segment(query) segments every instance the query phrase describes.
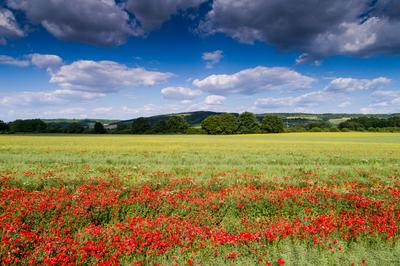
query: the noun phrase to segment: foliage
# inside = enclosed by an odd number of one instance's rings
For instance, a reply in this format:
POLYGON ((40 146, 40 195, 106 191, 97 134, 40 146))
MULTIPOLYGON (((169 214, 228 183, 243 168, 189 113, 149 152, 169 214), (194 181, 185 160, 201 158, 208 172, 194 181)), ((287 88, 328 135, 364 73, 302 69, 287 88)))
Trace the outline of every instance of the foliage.
POLYGON ((5 132, 9 130, 9 125, 1 120, 0 121, 0 132, 5 132))
POLYGON ((239 124, 238 119, 232 114, 224 113, 226 114, 214 115, 210 116, 203 120, 201 124, 202 129, 206 131, 209 134, 215 135, 220 134, 224 135, 237 133, 237 128, 238 130, 239 124))
POLYGON ((395 116, 385 119, 384 117, 383 119, 375 117, 367 117, 363 116, 365 117, 352 118, 344 122, 340 123, 338 127, 341 129, 346 128, 357 131, 364 131, 369 129, 370 128, 377 128, 396 127, 400 127, 400 116, 395 116))
POLYGON ((98 134, 105 134, 106 132, 106 131, 102 123, 101 122, 97 122, 94 124, 93 133, 98 134))
POLYGON ((131 133, 136 134, 144 134, 148 133, 151 129, 150 125, 147 119, 143 117, 138 117, 140 118, 135 119, 132 124, 131 127, 131 133))
POLYGON ((171 117, 167 120, 162 120, 157 123, 153 129, 154 134, 155 133, 162 134, 182 134, 186 133, 189 127, 189 125, 186 121, 185 119, 180 116, 174 116, 172 117, 171 117))
POLYGON ((71 123, 71 125, 70 123, 66 129, 66 133, 83 133, 85 129, 81 124, 77 123, 71 123))
POLYGON ((259 133, 260 131, 260 124, 254 114, 250 112, 243 112, 243 113, 239 115, 238 120, 239 124, 238 133, 241 134, 259 133))
POLYGON ((167 132, 165 133, 177 133, 181 134, 186 133, 189 127, 189 125, 183 117, 179 116, 173 116, 166 121, 167 127, 167 132))
POLYGON ((265 115, 262 121, 261 126, 262 131, 268 133, 279 133, 284 132, 284 128, 283 121, 279 116, 271 115, 265 115))
POLYGON ((43 120, 37 119, 30 119, 28 120, 17 120, 11 123, 10 127, 11 131, 15 132, 28 133, 44 133, 47 128, 47 124, 42 121, 43 120))

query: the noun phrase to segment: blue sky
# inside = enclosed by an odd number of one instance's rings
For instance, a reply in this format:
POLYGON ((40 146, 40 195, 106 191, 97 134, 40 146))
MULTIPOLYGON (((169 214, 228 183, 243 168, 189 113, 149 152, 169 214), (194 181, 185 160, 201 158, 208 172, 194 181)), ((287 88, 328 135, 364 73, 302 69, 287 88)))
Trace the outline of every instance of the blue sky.
POLYGON ((0 120, 9 121, 20 118, 109 118, 122 119, 166 113, 205 110, 237 112, 250 111, 258 113, 273 112, 395 113, 400 111, 399 71, 400 67, 400 2, 388 0, 368 1, 321 1, 267 0, 169 0, 89 0, 83 1, 8 0, 0 2, 0 120))

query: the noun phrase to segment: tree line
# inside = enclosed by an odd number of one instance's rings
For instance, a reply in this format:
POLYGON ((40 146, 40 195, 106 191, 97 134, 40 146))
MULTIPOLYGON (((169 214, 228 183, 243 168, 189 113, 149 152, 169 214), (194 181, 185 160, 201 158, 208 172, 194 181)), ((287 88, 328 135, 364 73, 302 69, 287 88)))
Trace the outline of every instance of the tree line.
POLYGON ((136 119, 130 124, 117 123, 117 128, 112 130, 106 129, 102 123, 98 122, 94 123, 91 127, 76 122, 70 123, 46 123, 42 120, 38 119, 18 120, 8 123, 6 123, 0 120, 0 133, 38 133, 93 134, 115 133, 116 134, 203 134, 218 135, 241 134, 270 133, 293 132, 317 132, 328 131, 332 132, 345 131, 370 131, 393 132, 400 132, 400 116, 385 118, 369 117, 365 116, 350 119, 340 123, 337 126, 327 121, 321 121, 311 122, 294 127, 285 127, 283 119, 279 116, 275 115, 266 115, 262 117, 258 117, 254 114, 250 112, 244 112, 239 115, 235 114, 227 113, 211 115, 205 118, 198 127, 191 127, 183 116, 173 115, 166 119, 151 123, 149 119, 142 117, 136 119))
POLYGON ((69 124, 61 123, 46 123, 40 119, 27 119, 25 120, 19 119, 9 123, 6 123, 0 120, 0 132, 3 133, 64 133, 68 134, 73 133, 79 134, 84 133, 93 133, 97 134, 106 133, 106 131, 102 123, 96 122, 92 128, 86 127, 78 123, 67 123, 69 124))

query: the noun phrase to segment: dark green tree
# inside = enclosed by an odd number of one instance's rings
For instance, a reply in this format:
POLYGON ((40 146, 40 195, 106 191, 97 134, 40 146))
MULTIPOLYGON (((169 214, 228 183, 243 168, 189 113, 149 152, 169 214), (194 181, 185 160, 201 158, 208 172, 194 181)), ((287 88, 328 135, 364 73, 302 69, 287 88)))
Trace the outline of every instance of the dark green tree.
POLYGON ((8 124, 4 122, 1 120, 0 121, 0 132, 6 132, 10 129, 9 128, 8 124))
POLYGON ((216 115, 212 115, 203 120, 201 124, 203 130, 204 130, 209 134, 217 135, 220 134, 233 134, 237 133, 237 132, 239 125, 238 119, 232 114, 224 113, 226 114, 216 115))
POLYGON ((265 115, 262 121, 261 126, 262 131, 266 133, 280 133, 284 131, 284 126, 282 118, 278 116, 272 115, 265 115))
POLYGON ((162 120, 158 122, 157 122, 152 130, 153 133, 158 134, 166 134, 168 131, 168 126, 166 120, 162 120))
POLYGON ((249 112, 244 112, 239 116, 238 120, 239 124, 238 131, 239 134, 243 134, 256 133, 260 132, 260 124, 257 120, 256 116, 253 113, 249 112))
POLYGON ((183 117, 179 116, 173 116, 167 120, 167 124, 168 132, 166 133, 177 133, 181 134, 186 133, 189 127, 189 125, 185 119, 183 117))
POLYGON ((10 127, 11 131, 15 132, 28 133, 42 133, 46 131, 47 125, 46 123, 39 119, 30 119, 28 120, 15 120, 15 121, 11 123, 10 127))
POLYGON ((78 133, 76 134, 82 133, 84 132, 84 128, 81 124, 77 123, 70 123, 67 127, 65 131, 67 132, 65 133, 78 133))
POLYGON ((151 129, 150 125, 147 119, 143 117, 139 117, 133 121, 131 128, 131 133, 136 134, 144 134, 148 133, 151 129))
POLYGON ((93 132, 96 134, 102 134, 106 133, 106 131, 102 123, 98 122, 96 122, 94 126, 94 128, 93 132))

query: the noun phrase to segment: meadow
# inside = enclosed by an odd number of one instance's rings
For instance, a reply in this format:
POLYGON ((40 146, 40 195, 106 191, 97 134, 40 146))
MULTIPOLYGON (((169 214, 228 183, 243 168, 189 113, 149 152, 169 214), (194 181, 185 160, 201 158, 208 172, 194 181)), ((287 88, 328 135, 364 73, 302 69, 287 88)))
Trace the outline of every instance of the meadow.
POLYGON ((0 135, 0 260, 5 264, 86 265, 96 264, 111 265, 225 265, 400 265, 400 134, 393 133, 300 133, 256 135, 208 136, 176 135, 172 136, 68 135, 0 135))

